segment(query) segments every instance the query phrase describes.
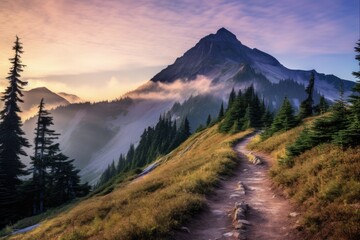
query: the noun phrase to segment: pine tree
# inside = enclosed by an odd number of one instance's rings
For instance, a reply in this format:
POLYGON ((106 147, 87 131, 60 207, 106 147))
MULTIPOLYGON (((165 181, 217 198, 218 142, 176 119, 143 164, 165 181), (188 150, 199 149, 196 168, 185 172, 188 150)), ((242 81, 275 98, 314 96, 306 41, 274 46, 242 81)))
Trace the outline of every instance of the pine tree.
POLYGON ((318 144, 313 138, 314 134, 311 130, 312 129, 305 128, 300 134, 299 136, 294 143, 286 148, 287 152, 287 160, 289 161, 284 161, 287 163, 287 167, 292 167, 293 162, 289 160, 296 156, 300 155, 300 154, 309 149, 310 149, 318 144))
POLYGON ((211 115, 209 114, 207 118, 206 124, 208 127, 211 123, 211 115))
MULTIPOLYGON (((358 79, 352 90, 353 93, 351 94, 349 98, 349 102, 351 103, 350 110, 353 119, 352 120, 360 121, 360 70, 356 72, 353 72, 353 75, 358 79)), ((356 57, 355 57, 358 62, 359 67, 360 65, 360 39, 357 43, 357 45, 355 48, 356 53, 357 53, 356 57)))
POLYGON ((128 152, 126 156, 126 162, 129 163, 133 168, 135 164, 134 161, 135 149, 133 144, 130 144, 130 147, 128 152))
POLYGON ((246 108, 244 101, 244 98, 241 92, 241 90, 237 96, 236 95, 234 89, 230 95, 229 99, 229 103, 231 98, 232 99, 232 94, 234 94, 235 98, 232 102, 231 107, 231 108, 226 111, 225 115, 224 120, 219 126, 219 131, 224 133, 239 131, 234 128, 238 129, 242 127, 236 122, 239 121, 244 116, 246 108), (237 124, 236 128, 233 124, 237 124))
MULTIPOLYGON (((250 127, 254 128, 258 128, 262 126, 261 118, 264 113, 265 110, 260 102, 259 98, 258 97, 254 91, 253 96, 249 104, 250 116, 250 127)), ((245 127, 244 129, 246 129, 245 127)))
POLYGON ((117 174, 118 174, 124 171, 125 166, 125 162, 126 160, 124 156, 122 155, 124 154, 120 154, 120 156, 118 160, 118 163, 116 168, 117 174))
MULTIPOLYGON (((246 129, 250 128, 254 125, 253 110, 252 106, 249 103, 246 109, 244 118, 244 122, 243 126, 237 126, 237 128, 242 129, 246 129)), ((237 124, 239 124, 238 122, 237 124)))
POLYGON ((272 120, 272 114, 266 109, 264 101, 261 103, 257 94, 256 94, 253 86, 251 86, 243 92, 239 90, 239 92, 232 104, 230 109, 227 110, 225 114, 224 119, 219 125, 219 131, 225 133, 235 133, 244 130, 248 128, 260 128, 264 126, 265 122, 269 125, 272 120))
POLYGON ((24 137, 21 120, 19 116, 20 109, 18 105, 19 102, 23 102, 21 98, 23 96, 22 91, 27 82, 20 80, 20 74, 23 70, 24 66, 21 61, 21 55, 23 52, 23 47, 17 36, 13 48, 15 54, 14 58, 10 58, 11 66, 8 77, 6 78, 9 82, 9 85, 6 89, 1 99, 4 103, 4 107, 0 114, 1 123, 0 126, 0 168, 1 172, 0 177, 0 183, 3 187, 4 195, 10 196, 12 203, 7 202, 7 204, 15 216, 16 210, 16 204, 19 199, 20 195, 18 187, 22 182, 20 177, 27 174, 25 170, 25 165, 20 160, 20 155, 27 156, 23 148, 25 147, 29 147, 29 143, 24 137))
POLYGON ((110 173, 111 177, 115 176, 117 172, 116 171, 115 163, 114 160, 110 166, 110 173))
POLYGON ((181 142, 185 141, 191 134, 190 129, 190 124, 187 117, 186 116, 181 126, 180 125, 179 134, 181 137, 181 142))
POLYGON ((234 102, 236 98, 236 94, 234 88, 232 88, 232 90, 229 96, 228 102, 227 111, 232 107, 232 105, 234 102))
POLYGON ((320 98, 319 104, 314 107, 314 111, 318 114, 323 114, 328 111, 329 107, 329 105, 326 100, 324 96, 322 95, 320 98))
POLYGON ((271 135, 276 132, 281 131, 286 131, 296 126, 297 122, 294 115, 294 111, 289 100, 285 97, 282 105, 272 124, 270 129, 271 133, 270 135, 271 135))
POLYGON ((49 129, 50 126, 53 125, 53 118, 51 117, 49 112, 45 110, 44 105, 44 99, 40 100, 37 122, 35 130, 34 149, 34 155, 30 157, 32 161, 31 161, 33 173, 32 180, 32 184, 34 188, 34 197, 33 214, 37 214, 44 211, 44 202, 46 187, 46 179, 48 175, 47 169, 49 168, 49 163, 45 161, 47 155, 49 150, 49 145, 53 144, 54 140, 58 139, 58 134, 53 130, 49 129))
POLYGON ((185 117, 184 121, 180 124, 179 128, 176 133, 176 135, 172 142, 171 146, 171 150, 175 149, 177 147, 183 142, 187 139, 188 139, 191 134, 190 127, 190 125, 187 117, 185 117))
POLYGON ((223 119, 224 115, 224 108, 223 103, 222 101, 218 116, 218 121, 221 121, 223 119))
MULTIPOLYGON (((13 207, 13 194, 9 192, 7 188, 1 183, 0 184, 0 228, 4 227, 14 219, 14 214, 12 211, 13 207)), ((0 174, 4 174, 2 173, 0 173, 0 174)))
POLYGON ((32 184, 34 187, 34 202, 33 213, 36 214, 44 211, 48 207, 52 207, 60 205, 73 198, 87 194, 90 188, 87 183, 82 185, 80 183, 79 171, 73 165, 73 159, 71 160, 61 152, 59 144, 54 142, 58 137, 60 135, 50 128, 53 124, 53 118, 48 111, 45 110, 45 104, 43 99, 42 99, 39 106, 38 119, 35 131, 36 138, 35 136, 34 156, 31 157, 33 173, 32 184))
POLYGON ((99 186, 105 183, 111 179, 110 171, 110 167, 109 164, 105 171, 101 174, 100 179, 97 185, 99 186))
POLYGON ((261 118, 262 125, 264 129, 266 129, 270 127, 273 121, 273 116, 272 112, 271 112, 267 109, 265 109, 265 111, 261 118))
MULTIPOLYGON (((360 70, 352 73, 358 79, 352 90, 353 92, 349 98, 350 105, 349 110, 350 115, 347 123, 345 128, 339 131, 338 135, 334 137, 334 141, 338 144, 345 148, 349 146, 355 146, 360 144, 360 70)), ((359 39, 355 48, 356 56, 355 58, 360 66, 360 41, 359 39)), ((343 115, 343 117, 345 116, 347 115, 343 115)))
POLYGON ((50 199, 48 202, 48 206, 57 206, 77 197, 77 190, 80 185, 80 181, 79 172, 73 165, 74 159, 70 159, 60 151, 59 144, 57 143, 49 146, 49 155, 45 157, 50 164, 51 171, 50 169, 51 174, 50 178, 51 186, 48 191, 50 194, 50 199))
POLYGON ((306 94, 307 92, 307 97, 300 105, 299 119, 303 119, 307 117, 312 116, 313 112, 313 95, 315 78, 314 76, 314 72, 311 72, 309 83, 305 90, 306 94))

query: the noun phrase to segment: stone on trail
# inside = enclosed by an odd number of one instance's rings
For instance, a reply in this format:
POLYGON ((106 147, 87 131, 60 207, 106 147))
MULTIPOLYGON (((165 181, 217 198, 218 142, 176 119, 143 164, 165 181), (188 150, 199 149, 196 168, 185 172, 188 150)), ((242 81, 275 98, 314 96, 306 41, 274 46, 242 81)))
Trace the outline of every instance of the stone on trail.
POLYGON ((243 201, 240 203, 236 202, 235 205, 235 209, 241 208, 245 210, 246 212, 248 209, 248 204, 247 204, 243 201))
POLYGON ((252 225, 249 221, 242 219, 238 220, 238 223, 242 223, 248 225, 252 225))
POLYGON ((235 229, 239 230, 240 229, 246 229, 246 225, 242 223, 238 223, 235 225, 235 229))
POLYGON ((248 210, 248 206, 245 202, 241 202, 241 203, 236 202, 235 205, 235 210, 233 220, 235 224, 236 227, 236 225, 238 220, 243 219, 245 219, 247 210, 248 210))
POLYGON ((231 194, 230 197, 230 199, 237 198, 241 196, 238 194, 231 194))
POLYGON ((290 215, 288 216, 292 217, 296 217, 301 214, 296 212, 292 212, 288 214, 290 215))
POLYGON ((236 221, 240 219, 244 219, 245 217, 245 210, 241 208, 237 208, 235 211, 234 217, 234 221, 236 221))
POLYGON ((189 228, 183 226, 183 227, 180 228, 181 230, 190 234, 191 233, 189 228))
POLYGON ((217 216, 224 216, 227 214, 223 211, 219 210, 212 210, 212 213, 217 216))
POLYGON ((227 232, 229 233, 224 233, 223 236, 226 237, 232 237, 234 235, 233 232, 227 232))

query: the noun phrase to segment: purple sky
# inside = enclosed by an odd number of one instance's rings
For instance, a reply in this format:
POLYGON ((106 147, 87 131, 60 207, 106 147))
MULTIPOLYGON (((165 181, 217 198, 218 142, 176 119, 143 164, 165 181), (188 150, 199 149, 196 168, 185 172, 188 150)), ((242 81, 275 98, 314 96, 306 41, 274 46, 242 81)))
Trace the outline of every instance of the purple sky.
MULTIPOLYGON (((345 79, 352 80, 351 72, 358 69, 354 56, 353 48, 359 36, 359 0, 279 0, 275 1, 261 0, 199 0, 195 1, 191 0, 76 0, 1 0, 0 5, 0 23, 2 27, 0 42, 0 79, 5 77, 9 67, 8 58, 12 55, 11 46, 16 34, 23 40, 25 53, 23 59, 27 67, 23 76, 31 81, 29 87, 46 86, 52 90, 74 93, 87 100, 98 100, 115 98, 147 81, 160 70, 170 64, 187 50, 196 44, 199 39, 224 27, 233 32, 242 43, 252 48, 255 47, 272 55, 287 67, 301 69, 315 69, 320 72, 331 73, 345 79)), ((7 84, 2 79, 0 85, 7 84)))

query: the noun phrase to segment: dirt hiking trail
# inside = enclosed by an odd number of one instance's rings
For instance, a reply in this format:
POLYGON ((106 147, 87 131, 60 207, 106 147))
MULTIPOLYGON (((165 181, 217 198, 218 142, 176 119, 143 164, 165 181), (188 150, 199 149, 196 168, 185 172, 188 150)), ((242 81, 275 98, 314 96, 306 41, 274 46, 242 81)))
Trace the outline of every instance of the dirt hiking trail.
POLYGON ((295 228, 299 217, 290 203, 273 186, 268 174, 271 163, 271 158, 265 154, 255 153, 260 159, 262 163, 257 165, 249 161, 249 156, 255 156, 245 147, 254 135, 251 135, 235 145, 234 149, 238 154, 240 163, 233 176, 220 182, 220 186, 212 196, 208 197, 207 202, 208 208, 193 219, 186 226, 182 227, 182 231, 175 233, 174 239, 179 240, 223 240, 227 239, 270 240, 294 240, 301 239, 298 232, 295 228), (235 214, 235 208, 236 202, 239 208, 235 214))

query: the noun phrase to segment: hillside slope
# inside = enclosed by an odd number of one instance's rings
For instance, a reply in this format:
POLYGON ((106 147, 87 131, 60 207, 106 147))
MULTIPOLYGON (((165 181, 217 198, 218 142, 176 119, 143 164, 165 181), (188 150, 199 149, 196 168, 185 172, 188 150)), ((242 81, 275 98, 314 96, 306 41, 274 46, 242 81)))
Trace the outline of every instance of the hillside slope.
POLYGON ((286 146, 294 142, 304 128, 304 125, 311 125, 314 119, 308 119, 303 125, 286 132, 275 135, 261 142, 259 138, 251 143, 249 146, 252 150, 264 152, 270 154, 278 160, 271 171, 272 178, 276 184, 284 189, 288 196, 292 198, 303 210, 304 214, 303 219, 301 224, 305 229, 310 239, 360 239, 360 147, 352 148, 344 150, 337 146, 329 143, 320 145, 309 150, 294 159, 294 166, 290 168, 281 164, 281 159, 285 156, 286 150, 286 146))
POLYGON ((71 209, 58 215, 52 219, 42 222, 40 226, 31 232, 11 237, 11 239, 121 239, 169 239, 171 231, 181 227, 183 222, 203 207, 205 202, 205 194, 211 191, 218 181, 221 174, 230 174, 237 163, 235 152, 231 148, 234 141, 243 137, 250 133, 249 131, 233 135, 220 134, 217 130, 218 126, 217 125, 194 135, 179 147, 169 154, 159 159, 160 165, 151 173, 135 180, 128 179, 117 185, 112 186, 109 191, 114 190, 106 195, 92 197, 79 203, 71 209))

